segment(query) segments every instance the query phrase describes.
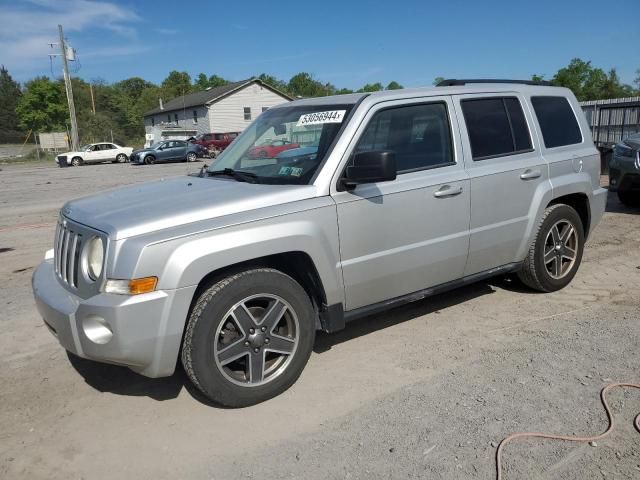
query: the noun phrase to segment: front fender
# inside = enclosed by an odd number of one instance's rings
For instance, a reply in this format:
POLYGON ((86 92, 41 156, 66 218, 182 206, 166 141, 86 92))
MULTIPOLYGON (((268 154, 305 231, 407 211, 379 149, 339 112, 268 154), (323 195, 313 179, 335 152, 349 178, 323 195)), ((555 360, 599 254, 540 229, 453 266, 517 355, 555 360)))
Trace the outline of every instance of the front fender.
POLYGON ((343 302, 344 294, 339 266, 339 244, 335 204, 331 203, 319 208, 272 217, 222 228, 189 236, 177 238, 145 247, 136 270, 136 276, 158 275, 159 279, 158 289, 174 289, 198 285, 203 278, 212 272, 232 265, 271 255, 295 251, 306 253, 315 264, 329 304, 343 302))

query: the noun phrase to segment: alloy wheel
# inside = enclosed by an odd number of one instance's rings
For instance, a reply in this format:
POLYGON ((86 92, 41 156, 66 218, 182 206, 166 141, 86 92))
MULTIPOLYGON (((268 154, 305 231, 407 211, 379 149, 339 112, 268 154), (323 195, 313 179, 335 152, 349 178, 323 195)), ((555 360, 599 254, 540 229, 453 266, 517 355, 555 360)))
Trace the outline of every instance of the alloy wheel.
POLYGON ((556 280, 565 277, 571 270, 576 261, 578 249, 578 235, 576 230, 572 223, 566 220, 559 220, 550 229, 546 237, 544 247, 544 263, 548 274, 556 280))

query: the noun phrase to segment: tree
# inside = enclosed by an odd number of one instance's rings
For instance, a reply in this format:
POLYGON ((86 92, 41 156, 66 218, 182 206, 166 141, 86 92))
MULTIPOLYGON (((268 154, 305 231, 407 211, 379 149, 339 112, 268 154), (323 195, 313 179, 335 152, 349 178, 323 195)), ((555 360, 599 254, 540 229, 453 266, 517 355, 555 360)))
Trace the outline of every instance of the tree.
POLYGON ((386 87, 386 90, 396 90, 405 88, 402 85, 395 81, 391 81, 386 87))
POLYGON ((64 87, 60 82, 52 82, 46 77, 37 77, 26 83, 24 92, 20 98, 16 107, 16 112, 20 120, 19 124, 22 128, 31 129, 35 132, 48 132, 54 130, 65 130, 68 116, 68 110, 64 87))
POLYGON ((432 83, 435 87, 436 86, 440 83, 445 80, 445 78, 441 76, 436 76, 432 83))
POLYGON ((571 89, 576 96, 580 101, 615 98, 633 95, 633 89, 629 86, 621 83, 616 70, 612 68, 607 74, 603 69, 592 66, 590 61, 584 61, 579 58, 575 58, 570 61, 569 65, 558 70, 552 80, 553 84, 571 89))
POLYGON ((165 101, 168 101, 172 99, 186 94, 192 92, 191 76, 186 72, 179 72, 174 70, 170 72, 168 76, 163 81, 161 85, 165 101))
POLYGON ((345 88, 340 88, 342 89, 336 90, 335 94, 340 95, 346 94, 350 94, 353 93, 353 90, 345 88))
POLYGON ((633 82, 635 84, 639 94, 640 94, 640 68, 636 70, 636 75, 637 75, 633 82))
POLYGON ((200 91, 204 90, 208 88, 213 88, 226 85, 230 82, 215 74, 208 77, 204 73, 200 73, 194 82, 192 90, 195 91, 200 91))
POLYGON ((374 92, 384 90, 384 88, 382 84, 378 82, 377 83, 364 85, 361 89, 358 90, 358 92, 374 92))
POLYGON ((139 99, 145 90, 156 86, 152 83, 147 81, 139 77, 132 77, 113 84, 114 89, 119 91, 129 99, 135 102, 139 99))
POLYGON ((2 65, 0 68, 0 142, 15 142, 21 140, 23 136, 20 131, 18 115, 16 113, 16 107, 21 96, 21 92, 19 84, 13 80, 7 69, 2 65))
POLYGON ((294 96, 309 97, 326 96, 327 89, 325 85, 313 79, 313 77, 308 72, 302 72, 293 76, 289 81, 287 90, 294 96))
POLYGON ((282 92, 287 93, 288 91, 288 87, 287 83, 272 76, 265 73, 261 73, 257 78, 266 84, 282 92))

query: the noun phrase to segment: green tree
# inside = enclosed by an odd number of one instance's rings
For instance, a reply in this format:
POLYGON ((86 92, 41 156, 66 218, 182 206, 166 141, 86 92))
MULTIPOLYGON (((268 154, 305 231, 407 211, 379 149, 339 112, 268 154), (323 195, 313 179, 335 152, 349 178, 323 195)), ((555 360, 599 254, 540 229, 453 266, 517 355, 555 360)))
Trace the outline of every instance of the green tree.
POLYGON ((18 115, 16 113, 16 107, 21 96, 21 92, 19 84, 13 80, 7 69, 2 65, 0 68, 0 142, 16 142, 22 139, 23 135, 20 131, 18 115))
POLYGON ((16 112, 20 120, 19 126, 25 129, 31 129, 35 132, 48 132, 54 130, 65 130, 68 116, 68 109, 63 85, 59 81, 52 82, 46 77, 37 77, 25 83, 25 88, 23 94, 20 98, 16 107, 16 112))
POLYGON ((179 96, 192 92, 191 76, 186 72, 180 72, 175 70, 170 72, 168 76, 162 82, 161 86, 163 93, 163 100, 168 101, 179 96))
POLYGON ((534 74, 531 76, 531 80, 535 82, 543 82, 544 80, 544 75, 534 74))
POLYGON ((636 70, 636 75, 637 75, 633 82, 635 84, 636 88, 639 91, 636 93, 640 94, 640 68, 636 70))
POLYGON ((386 87, 385 89, 388 90, 396 90, 405 88, 402 85, 395 81, 391 81, 386 87))
POLYGON ((226 85, 230 82, 215 74, 208 77, 204 73, 200 73, 196 78, 194 82, 192 90, 195 91, 200 91, 204 90, 208 88, 213 88, 226 85))
POLYGON ((358 90, 358 92, 374 92, 384 90, 383 86, 380 82, 376 82, 378 83, 364 85, 361 89, 358 90))
POLYGON ((315 97, 327 95, 327 87, 317 80, 313 79, 312 75, 306 72, 302 72, 293 76, 288 83, 288 90, 293 96, 310 97, 315 97))
POLYGON ((335 94, 340 95, 346 94, 350 94, 353 93, 353 90, 345 88, 340 88, 342 89, 336 90, 335 94))
POLYGON ((288 93, 288 87, 287 83, 272 76, 265 73, 261 73, 257 78, 266 84, 276 89, 285 93, 288 93))
POLYGON ((445 78, 441 76, 438 76, 433 80, 432 85, 436 86, 440 83, 445 80, 445 78))

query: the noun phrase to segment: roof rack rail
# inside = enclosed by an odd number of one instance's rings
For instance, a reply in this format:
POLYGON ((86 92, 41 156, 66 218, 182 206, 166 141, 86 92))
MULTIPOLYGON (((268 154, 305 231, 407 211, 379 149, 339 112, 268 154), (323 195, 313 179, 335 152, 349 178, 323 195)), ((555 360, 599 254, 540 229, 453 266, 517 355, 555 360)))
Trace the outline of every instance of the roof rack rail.
POLYGON ((480 84, 484 83, 499 84, 523 84, 528 85, 549 86, 553 85, 548 81, 521 80, 507 79, 447 79, 438 83, 436 86, 440 87, 445 86, 462 86, 468 84, 480 84))

